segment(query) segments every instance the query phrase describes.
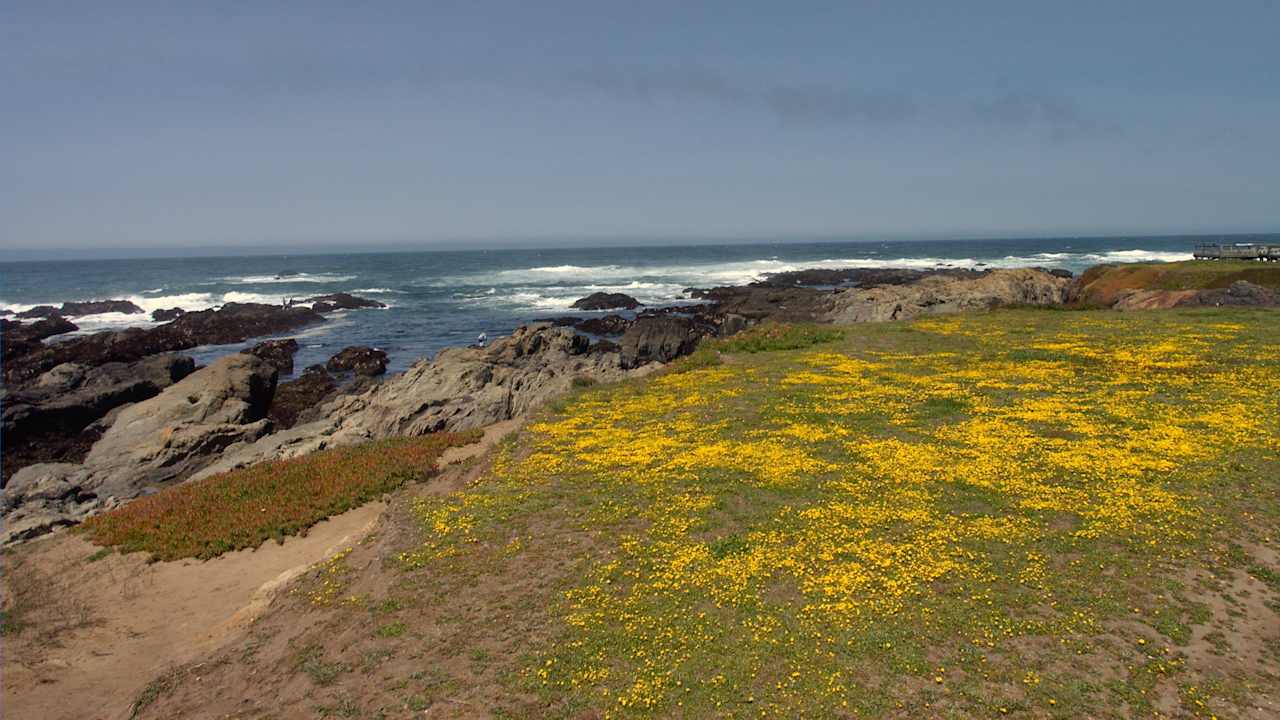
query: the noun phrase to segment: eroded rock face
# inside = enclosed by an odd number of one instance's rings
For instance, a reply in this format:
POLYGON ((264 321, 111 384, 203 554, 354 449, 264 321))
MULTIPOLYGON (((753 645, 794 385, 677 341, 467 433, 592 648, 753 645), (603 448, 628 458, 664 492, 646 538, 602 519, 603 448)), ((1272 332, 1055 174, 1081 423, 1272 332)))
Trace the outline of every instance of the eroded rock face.
POLYGON ((935 275, 907 285, 889 285, 838 291, 825 299, 825 308, 817 314, 820 319, 840 324, 900 320, 925 315, 989 309, 1009 305, 1061 305, 1065 300, 1069 280, 1040 270, 1028 269, 1002 269, 992 271, 975 278, 959 278, 935 275))
POLYGON ((1217 307, 1222 306, 1245 307, 1280 307, 1280 293, 1260 285, 1241 280, 1225 288, 1190 290, 1131 290, 1121 291, 1112 308, 1120 311, 1162 309, 1178 307, 1217 307))
POLYGON ((25 387, 6 394, 1 408, 4 456, 3 471, 5 480, 32 462, 80 461, 98 435, 81 436, 86 429, 119 406, 147 400, 194 371, 194 360, 188 356, 161 355, 130 363, 109 363, 96 367, 67 363, 53 368, 25 387))
POLYGON ((633 309, 638 307, 642 304, 633 297, 622 293, 595 292, 572 303, 571 308, 585 310, 633 309))
POLYGON ((620 341, 620 363, 623 368, 633 368, 653 362, 665 363, 693 351, 702 334, 691 318, 669 315, 665 316, 638 318, 626 331, 620 341))
POLYGON ((353 372, 358 375, 369 377, 380 375, 384 373, 388 362, 387 354, 383 350, 361 346, 350 346, 331 357, 326 363, 326 368, 333 372, 353 372))
POLYGON ((277 370, 257 357, 238 353, 224 357, 163 390, 158 396, 124 407, 88 453, 83 464, 53 463, 32 465, 19 470, 4 489, 0 506, 7 512, 0 539, 11 540, 75 521, 94 511, 187 476, 213 461, 219 452, 231 444, 254 441, 271 431, 271 422, 265 418, 277 380, 277 370))
POLYGON ((5 381, 12 385, 26 382, 59 364, 70 362, 91 366, 112 362, 131 362, 157 353, 180 351, 199 346, 238 343, 252 337, 281 333, 310 324, 323 322, 322 316, 305 307, 285 308, 273 305, 228 303, 219 309, 187 313, 170 323, 149 329, 135 328, 97 333, 34 349, 13 362, 5 361, 5 381))
MULTIPOLYGON (((511 336, 495 339, 488 347, 445 348, 432 360, 421 360, 405 372, 357 395, 339 395, 318 410, 318 419, 262 439, 227 449, 218 462, 195 475, 200 477, 273 458, 297 456, 327 447, 389 437, 471 429, 525 415, 549 399, 569 391, 576 376, 607 382, 631 375, 621 367, 617 352, 591 352, 588 339, 566 328, 543 325, 520 327, 511 336)), ((648 372, 649 366, 633 372, 648 372)))
POLYGON ((272 365, 283 375, 292 374, 294 369, 294 356, 300 348, 295 339, 281 339, 264 341, 240 352, 259 357, 272 365))
POLYGON ((568 390, 575 375, 588 375, 602 381, 623 376, 616 354, 590 354, 587 339, 566 329, 543 326, 518 327, 511 337, 499 338, 486 348, 452 348, 441 351, 432 361, 420 361, 402 375, 389 380, 362 395, 340 398, 325 408, 325 413, 340 420, 334 435, 376 438, 475 428, 522 415, 550 397, 568 390))
POLYGON ((301 420, 305 421, 317 413, 322 403, 337 392, 338 385, 322 365, 314 365, 307 368, 299 378, 278 384, 268 415, 277 428, 291 428, 301 420))

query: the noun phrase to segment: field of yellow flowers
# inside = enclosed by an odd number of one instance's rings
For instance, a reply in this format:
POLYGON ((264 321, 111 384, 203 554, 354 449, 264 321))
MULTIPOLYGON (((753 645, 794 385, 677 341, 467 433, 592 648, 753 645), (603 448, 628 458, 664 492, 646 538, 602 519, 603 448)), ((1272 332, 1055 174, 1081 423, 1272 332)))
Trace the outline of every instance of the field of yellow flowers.
MULTIPOLYGON (((1277 525, 1280 520, 1280 318, 1271 312, 1206 310, 1131 314, 1019 310, 821 331, 798 329, 802 342, 744 340, 704 348, 690 361, 648 381, 585 390, 544 413, 517 441, 504 444, 491 472, 466 491, 416 502, 425 541, 399 557, 406 569, 497 574, 527 572, 543 550, 572 538, 589 546, 547 608, 546 632, 530 636, 509 679, 512 691, 536 695, 541 714, 594 717, 1229 717, 1245 708, 1280 708, 1280 636, 1264 641, 1260 660, 1220 672, 1195 660, 1192 644, 1230 636, 1233 617, 1218 617, 1212 597, 1231 605, 1232 577, 1263 584, 1269 611, 1280 611, 1277 525)), ((1280 628, 1278 614, 1254 620, 1280 628)))

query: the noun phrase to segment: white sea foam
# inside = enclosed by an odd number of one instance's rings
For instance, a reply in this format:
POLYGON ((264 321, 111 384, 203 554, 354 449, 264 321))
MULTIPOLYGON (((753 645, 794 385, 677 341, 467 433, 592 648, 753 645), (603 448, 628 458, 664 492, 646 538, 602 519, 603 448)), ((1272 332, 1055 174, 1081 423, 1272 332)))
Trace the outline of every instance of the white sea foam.
POLYGON ((1088 261, 1117 262, 1121 263, 1142 262, 1175 262, 1193 259, 1193 253, 1184 252, 1151 251, 1133 249, 1135 250, 1119 250, 1096 254, 1083 254, 1081 257, 1088 261))
POLYGON ((331 273, 299 273, 295 275, 278 276, 274 275, 258 275, 234 276, 222 278, 221 282, 236 284, 281 284, 304 283, 333 283, 349 281, 356 279, 358 275, 347 275, 331 273))
POLYGON ((362 288, 349 291, 354 294, 362 293, 371 294, 404 294, 404 291, 388 288, 372 287, 374 288, 362 288))

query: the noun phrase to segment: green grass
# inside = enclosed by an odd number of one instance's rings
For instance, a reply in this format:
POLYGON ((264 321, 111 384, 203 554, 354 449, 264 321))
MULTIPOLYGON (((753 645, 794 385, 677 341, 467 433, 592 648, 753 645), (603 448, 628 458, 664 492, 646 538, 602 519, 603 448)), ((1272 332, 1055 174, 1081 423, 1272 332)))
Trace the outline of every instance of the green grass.
POLYGON ((432 472, 441 453, 448 448, 475 441, 478 433, 440 433, 417 438, 400 438, 322 451, 308 456, 265 463, 196 481, 177 485, 86 520, 79 528, 91 542, 123 552, 148 552, 155 560, 173 560, 185 557, 210 558, 230 551, 258 546, 265 541, 299 533, 323 519, 349 510, 432 472))
POLYGON ((1156 713, 1156 696, 1186 684, 1201 688, 1195 700, 1216 708, 1238 701, 1211 689, 1179 653, 1210 616, 1203 594, 1181 588, 1186 563, 1212 567, 1224 560, 1269 584, 1278 572, 1249 555, 1242 543, 1263 541, 1280 518, 1271 478, 1280 466, 1264 449, 1280 430, 1261 390, 1280 379, 1277 314, 1261 311, 1187 310, 1148 315, 1013 310, 859 327, 856 333, 818 326, 765 326, 726 340, 704 343, 696 354, 649 380, 592 389, 556 405, 504 450, 485 480, 453 496, 420 502, 424 545, 403 564, 438 583, 488 578, 501 585, 529 574, 566 573, 554 592, 531 600, 552 608, 544 621, 525 613, 503 623, 470 629, 472 643, 514 643, 502 653, 509 694, 535 694, 538 716, 701 717, 1139 717, 1156 713), (587 548, 563 558, 565 538, 589 536, 587 548), (1253 378, 1243 393, 1232 378, 1253 378), (1196 438, 1214 438, 1201 453, 1196 438))
POLYGON ((755 353, 802 349, 821 344, 834 342, 843 338, 845 334, 844 330, 828 326, 801 324, 793 325, 768 322, 749 329, 720 342, 719 349, 727 353, 755 353))

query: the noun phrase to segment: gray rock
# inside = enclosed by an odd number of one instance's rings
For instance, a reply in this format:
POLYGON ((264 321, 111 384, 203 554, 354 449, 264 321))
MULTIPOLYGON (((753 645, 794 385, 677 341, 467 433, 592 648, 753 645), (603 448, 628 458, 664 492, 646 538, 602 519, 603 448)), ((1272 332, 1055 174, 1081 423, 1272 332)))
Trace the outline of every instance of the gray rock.
POLYGON ((826 308, 819 313, 819 319, 840 324, 900 320, 925 315, 989 309, 1009 305, 1059 305, 1064 303, 1070 280, 1036 269, 999 269, 972 278, 937 275, 929 276, 907 285, 888 285, 839 291, 828 297, 826 308))
POLYGON ((664 316, 638 318, 624 333, 619 343, 621 350, 620 362, 623 368, 636 368, 651 362, 667 362, 693 351, 701 335, 692 320, 684 317, 668 315, 664 316))
MULTIPOLYGON (((253 441, 270 432, 271 422, 264 417, 277 381, 277 371, 270 364, 252 355, 232 354, 166 388, 159 395, 124 407, 90 450, 83 464, 47 463, 32 465, 17 472, 3 491, 0 504, 6 512, 4 540, 22 539, 60 525, 73 523, 119 499, 133 498, 153 488, 185 478, 214 461, 220 451, 231 445, 253 441)), ((74 376, 74 371, 59 370, 57 383, 74 376)))
POLYGON ((94 368, 74 363, 63 363, 42 374, 25 387, 7 393, 0 411, 0 428, 5 452, 3 477, 7 478, 26 465, 54 461, 80 461, 97 435, 80 436, 86 428, 97 425, 116 408, 152 397, 195 370, 193 358, 176 355, 161 355, 130 363, 108 363, 94 368))

